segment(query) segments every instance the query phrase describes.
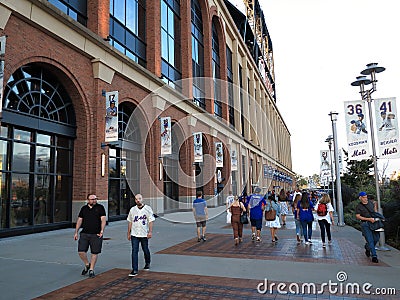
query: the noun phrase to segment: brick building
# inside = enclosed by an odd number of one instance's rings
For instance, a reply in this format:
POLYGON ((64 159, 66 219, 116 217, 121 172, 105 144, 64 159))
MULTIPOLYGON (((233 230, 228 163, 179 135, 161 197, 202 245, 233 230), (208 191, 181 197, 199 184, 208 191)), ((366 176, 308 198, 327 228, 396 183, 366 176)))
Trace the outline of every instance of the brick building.
POLYGON ((0 237, 69 227, 75 222, 78 210, 85 202, 87 192, 95 193, 106 208, 109 221, 125 219, 136 193, 141 193, 157 214, 190 209, 195 190, 202 190, 210 206, 222 205, 230 189, 236 194, 251 193, 254 186, 265 189, 293 189, 290 134, 278 109, 274 83, 272 43, 258 1, 243 1, 245 11, 225 0, 78 0, 0 0, 0 89, 1 93, 0 166, 1 185, 0 198, 0 237))

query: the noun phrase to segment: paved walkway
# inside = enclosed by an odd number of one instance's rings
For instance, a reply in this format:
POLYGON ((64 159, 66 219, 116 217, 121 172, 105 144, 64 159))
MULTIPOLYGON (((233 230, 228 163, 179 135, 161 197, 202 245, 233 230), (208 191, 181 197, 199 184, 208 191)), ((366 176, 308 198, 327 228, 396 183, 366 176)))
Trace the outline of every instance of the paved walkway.
MULTIPOLYGON (((198 243, 195 237, 195 226, 191 221, 191 212, 171 214, 157 218, 150 244, 152 255, 151 271, 139 271, 139 276, 132 278, 127 276, 130 271, 130 242, 126 239, 127 221, 112 222, 106 228, 103 252, 99 257, 95 280, 81 275, 82 264, 76 252, 77 244, 73 239, 73 228, 0 240, 0 299, 84 299, 128 299, 132 298, 159 299, 295 299, 400 299, 400 251, 389 247, 392 251, 378 251, 380 264, 372 264, 364 254, 362 234, 351 227, 333 227, 333 244, 323 249, 319 237, 319 228, 315 222, 314 243, 310 246, 296 244, 293 218, 288 215, 287 226, 278 231, 279 242, 272 244, 268 228, 263 228, 261 243, 251 242, 249 226, 244 229, 244 242, 238 246, 234 246, 231 227, 227 223, 223 208, 212 208, 209 213, 214 217, 207 224, 207 241, 198 243), (377 292, 393 294, 395 288, 396 295, 379 296, 377 292)), ((143 265, 142 251, 140 252, 140 269, 143 265)))

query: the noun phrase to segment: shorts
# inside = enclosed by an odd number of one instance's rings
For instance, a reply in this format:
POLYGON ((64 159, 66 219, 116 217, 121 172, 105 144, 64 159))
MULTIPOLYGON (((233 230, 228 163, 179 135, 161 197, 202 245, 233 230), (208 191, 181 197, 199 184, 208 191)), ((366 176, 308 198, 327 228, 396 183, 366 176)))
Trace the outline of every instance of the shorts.
POLYGON ((199 217, 197 218, 196 219, 196 223, 197 227, 206 227, 206 222, 205 217, 199 217))
POLYGON ((82 233, 81 231, 80 236, 78 243, 78 252, 87 252, 90 245, 91 253, 93 254, 97 254, 101 253, 102 245, 103 238, 98 236, 97 234, 92 234, 82 233))
POLYGON ((261 230, 262 228, 262 219, 250 219, 251 225, 252 227, 256 227, 257 230, 261 230))

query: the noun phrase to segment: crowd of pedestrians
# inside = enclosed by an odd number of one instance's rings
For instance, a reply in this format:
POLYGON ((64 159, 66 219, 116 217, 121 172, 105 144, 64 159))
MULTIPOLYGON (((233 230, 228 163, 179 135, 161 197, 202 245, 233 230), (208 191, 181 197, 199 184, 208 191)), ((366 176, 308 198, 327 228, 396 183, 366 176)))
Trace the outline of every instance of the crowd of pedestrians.
MULTIPOLYGON (((293 214, 295 223, 295 232, 297 245, 304 241, 305 245, 311 245, 313 232, 312 225, 316 218, 319 226, 322 247, 326 249, 326 236, 328 240, 328 245, 332 245, 332 237, 331 226, 334 226, 334 209, 328 194, 323 194, 319 200, 317 193, 298 190, 291 192, 281 189, 277 196, 274 191, 268 191, 264 196, 258 186, 250 196, 244 193, 239 197, 230 192, 226 200, 227 222, 232 224, 234 244, 236 246, 243 242, 243 225, 247 223, 249 216, 251 227, 251 242, 261 242, 261 232, 264 225, 269 228, 272 243, 278 243, 278 229, 286 226, 286 217, 290 210, 293 214)), ((104 207, 97 203, 97 196, 91 192, 87 197, 87 204, 80 209, 73 238, 78 241, 78 253, 84 265, 81 275, 89 273, 89 277, 95 277, 94 268, 102 248, 103 235, 106 223, 106 213, 104 207), (91 254, 90 261, 86 255, 90 247, 91 254)), ((151 207, 144 204, 142 195, 138 194, 134 197, 136 205, 130 209, 127 219, 128 223, 127 238, 131 243, 132 247, 131 258, 132 270, 129 276, 136 276, 138 272, 138 261, 139 243, 144 253, 145 265, 143 270, 150 270, 151 257, 149 247, 149 240, 152 236, 153 224, 155 217, 151 207)), ((359 192, 360 202, 356 208, 356 218, 361 221, 361 230, 366 241, 365 248, 365 255, 372 258, 372 262, 378 263, 375 246, 379 239, 379 233, 369 226, 377 220, 374 214, 377 210, 376 204, 368 198, 366 192, 359 192)), ((206 242, 206 225, 208 218, 208 212, 207 203, 203 196, 202 192, 198 191, 192 205, 192 209, 196 225, 198 242, 206 242)))

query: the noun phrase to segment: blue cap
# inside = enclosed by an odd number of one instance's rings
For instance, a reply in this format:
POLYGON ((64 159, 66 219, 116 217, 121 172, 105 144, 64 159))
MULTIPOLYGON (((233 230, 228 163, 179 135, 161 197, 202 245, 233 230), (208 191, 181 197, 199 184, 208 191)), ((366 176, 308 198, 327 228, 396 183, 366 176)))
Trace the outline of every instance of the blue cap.
POLYGON ((360 197, 367 196, 367 193, 363 191, 359 193, 359 195, 360 197))
POLYGON ((365 114, 360 113, 359 115, 358 113, 358 117, 362 117, 363 119, 364 115, 365 114))
POLYGON ((113 103, 115 104, 117 102, 114 100, 110 100, 110 104, 113 103))

